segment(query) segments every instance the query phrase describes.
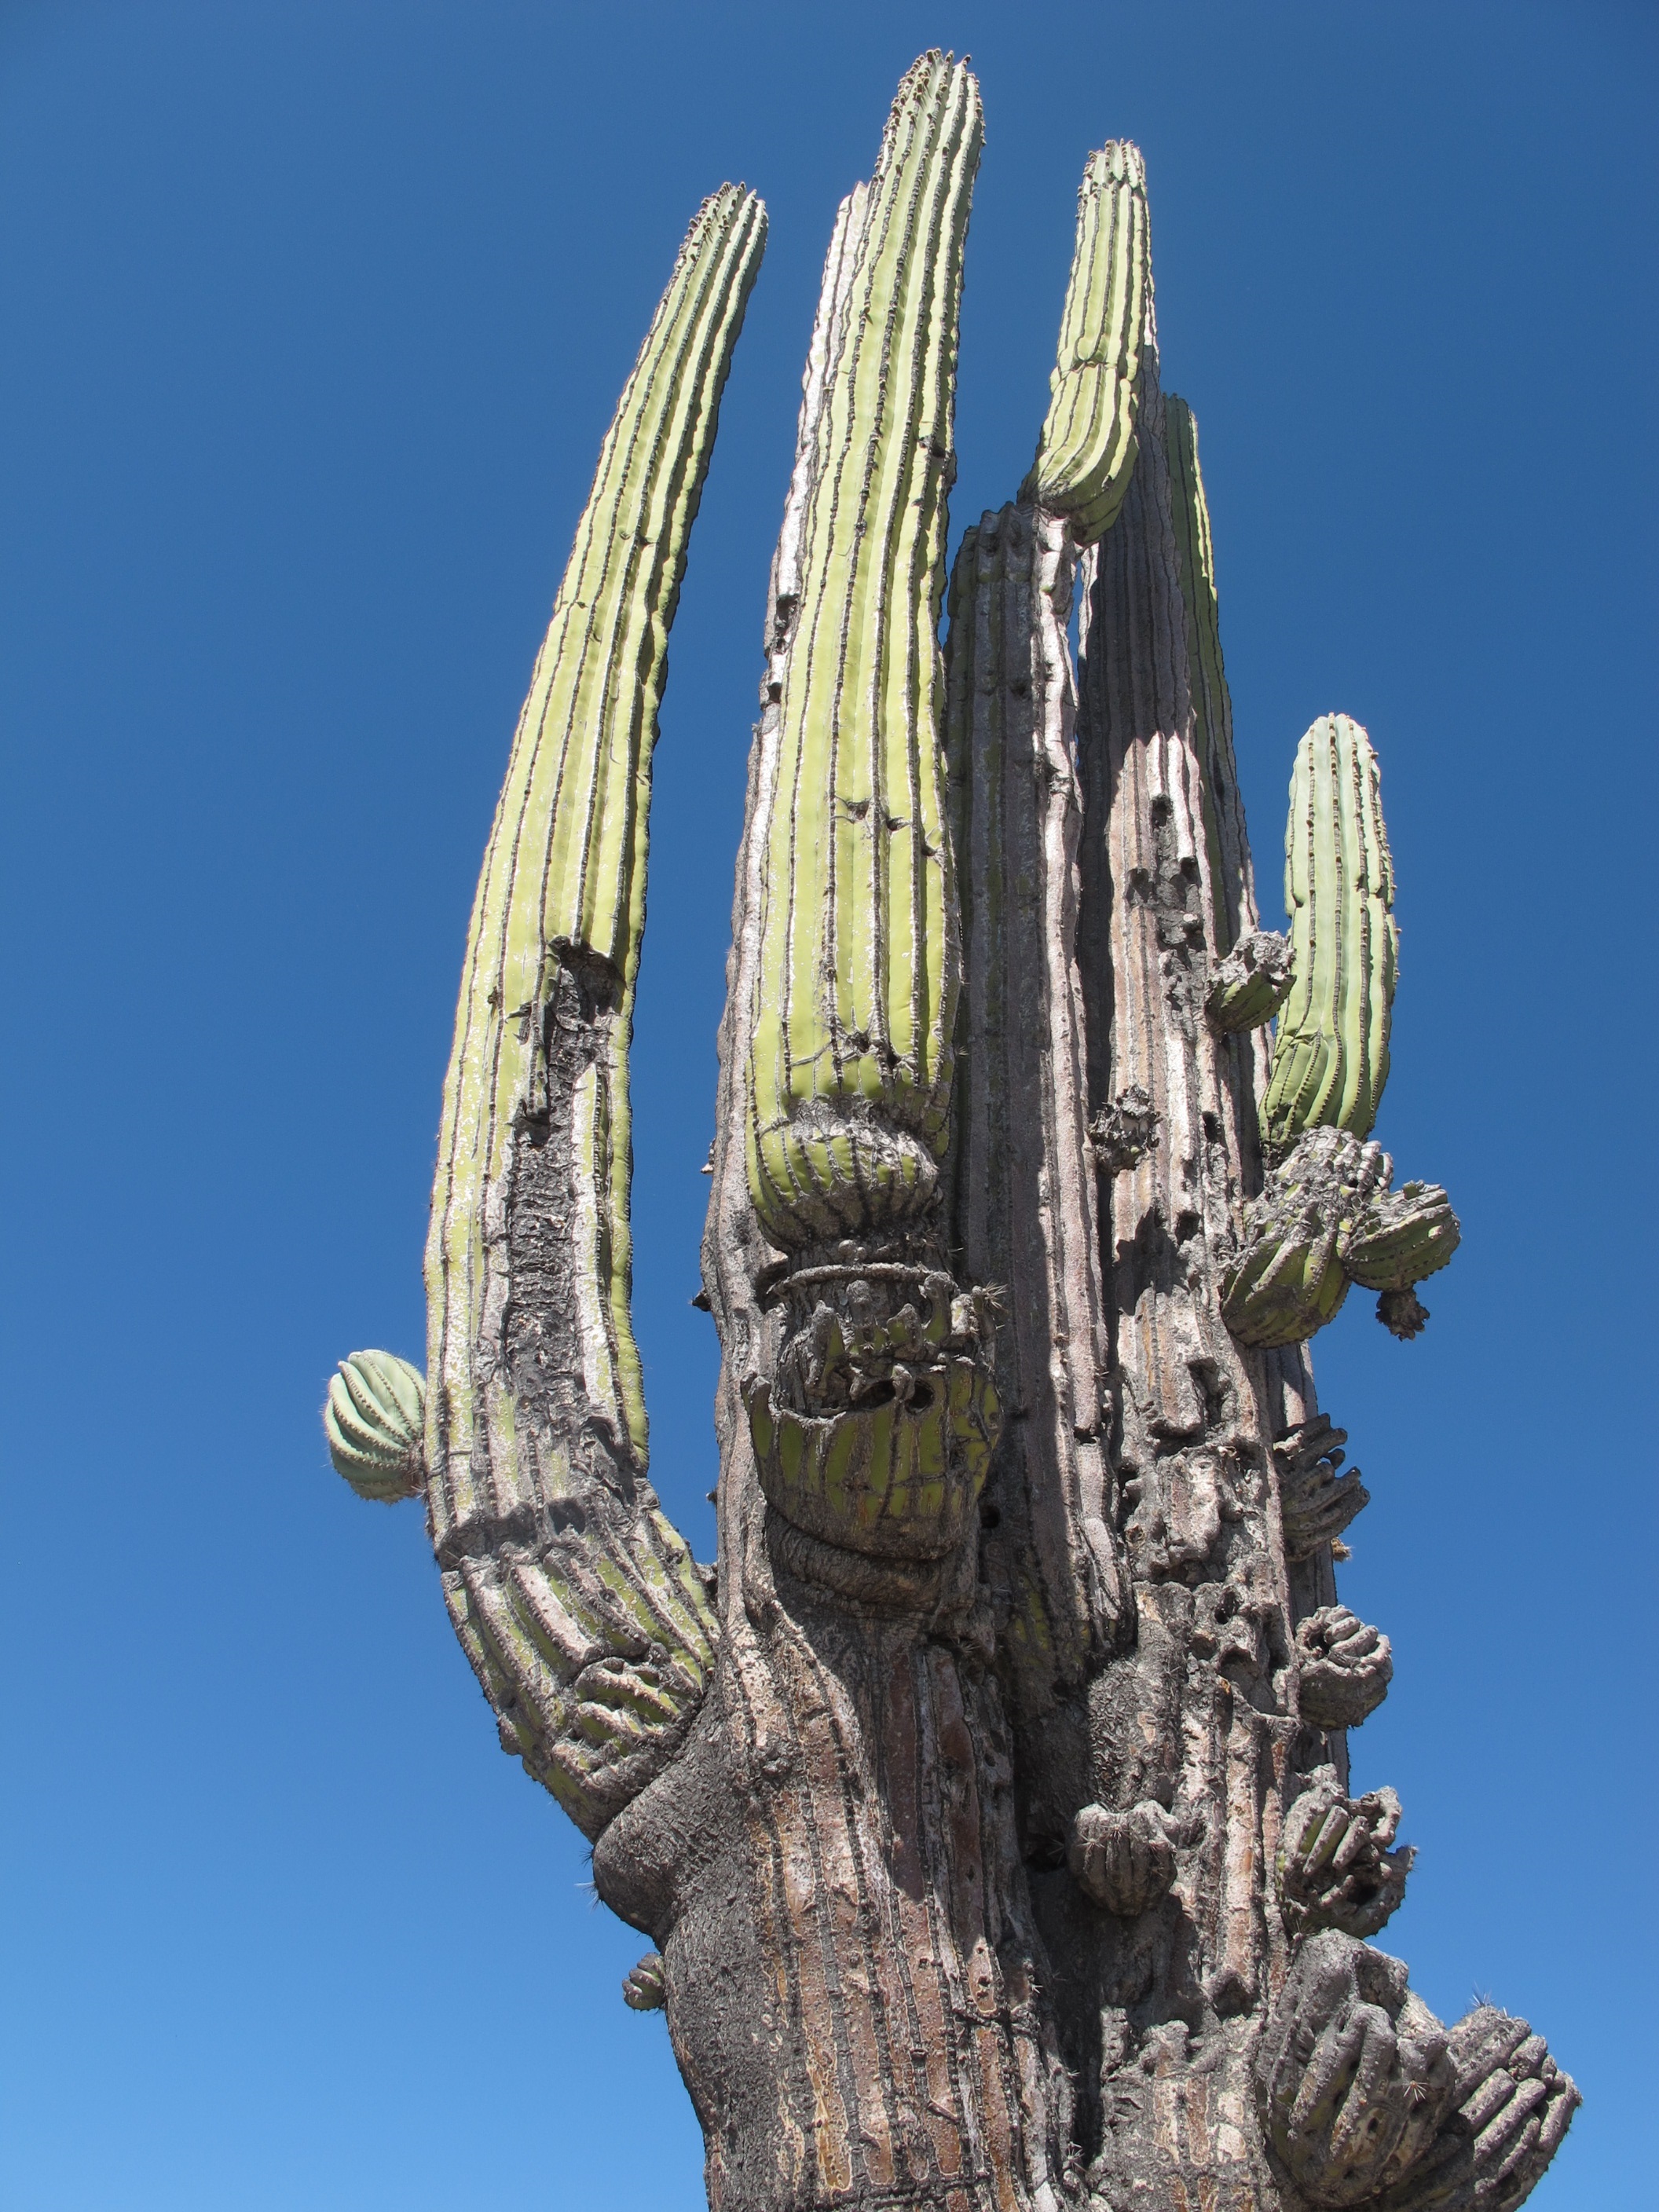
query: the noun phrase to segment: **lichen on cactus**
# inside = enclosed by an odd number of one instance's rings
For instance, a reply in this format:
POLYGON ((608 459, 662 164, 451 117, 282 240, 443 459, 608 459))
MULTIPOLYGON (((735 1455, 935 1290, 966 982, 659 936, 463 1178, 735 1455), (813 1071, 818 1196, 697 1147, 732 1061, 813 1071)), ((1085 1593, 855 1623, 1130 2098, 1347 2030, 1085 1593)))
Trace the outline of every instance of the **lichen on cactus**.
POLYGON ((1136 458, 1136 382, 1151 282, 1144 161, 1133 143, 1114 141, 1091 155, 1079 189, 1074 248, 1048 411, 1032 469, 1021 492, 1022 500, 1066 520, 1077 545, 1091 544, 1112 525, 1121 502, 1136 458))
POLYGON ((393 1354, 379 1351, 361 1351, 349 1354, 331 1382, 324 1412, 325 1428, 332 1465, 359 1496, 378 1502, 393 1502, 418 1494, 424 1483, 424 1377, 420 1370, 393 1354))
POLYGON ((750 1040, 748 1170, 752 1200, 764 1232, 784 1250, 880 1233, 916 1218, 933 1199, 947 1136, 959 959, 940 744, 944 690, 936 632, 940 608, 963 250, 982 132, 978 89, 965 67, 934 52, 920 59, 901 85, 863 208, 818 415, 800 540, 800 603, 782 672, 777 794, 767 835, 767 895, 750 1040))
POLYGON ((1270 1079, 1261 1114, 1268 1144, 1283 1151, 1314 1127, 1334 1126, 1363 1139, 1371 1132, 1389 1070, 1389 1036, 1397 966, 1393 871, 1380 800, 1380 770, 1367 732, 1348 716, 1338 714, 1320 717, 1300 740, 1291 784, 1285 844, 1285 895, 1297 976, 1279 1020, 1270 1079))

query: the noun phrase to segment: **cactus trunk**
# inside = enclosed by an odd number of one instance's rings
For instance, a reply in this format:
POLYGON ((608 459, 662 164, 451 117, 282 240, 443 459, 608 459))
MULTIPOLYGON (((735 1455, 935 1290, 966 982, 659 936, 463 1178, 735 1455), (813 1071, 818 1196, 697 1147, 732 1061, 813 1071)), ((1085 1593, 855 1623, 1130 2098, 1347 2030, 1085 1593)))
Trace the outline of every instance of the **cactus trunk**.
POLYGON ((1288 939, 1259 927, 1220 642, 1213 550, 1192 411, 1161 390, 1141 157, 1114 142, 1089 160, 1048 421, 1021 495, 964 533, 939 655, 958 295, 981 119, 966 67, 930 52, 902 82, 873 175, 842 203, 826 262, 772 584, 734 908, 702 1297, 720 1330, 718 1573, 697 1568, 646 1483, 644 1407, 629 1323, 627 1050, 641 929, 650 758, 667 627, 763 218, 752 196, 726 187, 696 221, 613 425, 514 746, 469 939, 428 1244, 429 1365, 356 1352, 331 1382, 324 1422, 337 1468, 368 1498, 424 1496, 452 1617, 510 1748, 591 1836, 599 1894, 653 1942, 621 1993, 637 2011, 661 2008, 705 2133, 709 2203, 720 2212, 1516 2211, 1563 2137, 1578 2095, 1525 2024, 1485 2005, 1445 2028, 1371 1941, 1402 1899, 1413 1858, 1391 1790, 1352 1790, 1347 1741, 1388 1693, 1389 1639, 1339 1603, 1334 1568, 1369 1492, 1315 1397, 1306 1342, 1360 1283, 1398 1337, 1426 1319, 1413 1287, 1452 1256, 1459 1226, 1443 1190, 1407 1181, 1370 1134, 1384 1079, 1395 963, 1392 874, 1370 740, 1345 716, 1322 719, 1298 750, 1287 840, 1288 939))

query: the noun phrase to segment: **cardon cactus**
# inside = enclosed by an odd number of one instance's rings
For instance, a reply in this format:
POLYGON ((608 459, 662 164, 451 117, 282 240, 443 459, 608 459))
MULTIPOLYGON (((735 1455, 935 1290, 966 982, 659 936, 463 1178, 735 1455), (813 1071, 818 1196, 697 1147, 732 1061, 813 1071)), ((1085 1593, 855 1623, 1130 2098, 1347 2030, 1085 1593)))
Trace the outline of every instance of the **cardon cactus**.
POLYGON ((1336 1600, 1337 1539, 1367 1499, 1316 1398, 1304 1340, 1361 1281, 1401 1332, 1457 1234, 1443 1192, 1406 1183, 1369 1133, 1386 1066, 1393 891, 1369 743, 1340 716, 1303 741, 1292 809, 1290 945, 1260 928, 1237 781, 1196 422, 1160 381, 1142 160, 1121 140, 1089 157, 1048 419, 1026 485, 964 536, 940 653, 958 302, 981 114, 966 66, 930 52, 901 83, 872 175, 842 202, 826 261, 770 589, 734 912, 701 1297, 720 1331, 718 1563, 699 1567, 652 1492, 629 1303, 628 1051, 643 922, 649 777, 668 630, 765 216, 752 193, 724 186, 695 219, 607 438, 512 752, 474 908, 447 1082, 427 1259, 428 1368, 358 1352, 331 1383, 325 1426, 339 1470, 368 1497, 423 1496, 451 1618, 508 1748, 590 1837, 598 1893, 653 1946, 623 1984, 629 2007, 664 2011, 706 2133, 710 2200, 730 2212, 1060 2212, 1062 2206, 1513 2212, 1562 2137, 1577 2094, 1524 2024, 1484 2007, 1447 2030, 1368 1943, 1404 1888, 1394 1794, 1350 1785, 1346 1735, 1387 1692, 1389 1643, 1336 1600), (1269 1082, 1265 1024, 1284 1000, 1269 1082))

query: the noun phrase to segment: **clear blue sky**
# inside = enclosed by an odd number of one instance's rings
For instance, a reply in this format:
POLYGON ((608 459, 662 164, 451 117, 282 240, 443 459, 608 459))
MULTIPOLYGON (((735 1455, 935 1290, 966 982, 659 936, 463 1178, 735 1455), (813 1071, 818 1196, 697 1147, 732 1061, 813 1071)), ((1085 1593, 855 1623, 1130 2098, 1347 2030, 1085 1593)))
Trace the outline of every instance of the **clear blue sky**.
POLYGON ((1344 1593, 1392 1635, 1397 1675, 1389 1704, 1354 1741, 1366 1785, 1391 1782, 1422 1851, 1409 1901, 1382 1939, 1451 2015, 1474 1990, 1526 2013, 1588 2096, 1537 2203, 1546 2212, 1652 2203, 1655 120, 1659 16, 1650 4, 528 5, 528 0, 8 0, 0 9, 0 716, 6 757, 3 2038, 0 2040, 0 2196, 18 2212, 467 2212, 505 2203, 695 2212, 701 2148, 659 2017, 623 2008, 618 1982, 643 1947, 586 1890, 576 1834, 495 1744, 412 1509, 361 1505, 328 1469, 317 1418, 334 1360, 362 1344, 420 1358, 418 1281, 441 1080, 473 884, 508 738, 605 425, 678 240, 700 198, 742 177, 765 193, 772 240, 730 390, 672 650, 635 1061, 637 1312, 664 1498, 705 1556, 713 1547, 710 1325, 688 1301, 705 1185, 732 865, 766 585, 822 252, 838 197, 867 173, 894 82, 934 43, 971 51, 988 120, 966 289, 955 526, 1012 495, 1041 418, 1086 151, 1109 134, 1147 153, 1165 380, 1194 406, 1216 534, 1241 764, 1270 912, 1296 739, 1316 714, 1342 708, 1370 728, 1383 768, 1404 933, 1394 1073, 1379 1130, 1404 1174, 1443 1180, 1465 1224, 1419 1344, 1402 1346, 1357 1299, 1316 1347, 1322 1400, 1350 1430, 1373 1502, 1344 1593))

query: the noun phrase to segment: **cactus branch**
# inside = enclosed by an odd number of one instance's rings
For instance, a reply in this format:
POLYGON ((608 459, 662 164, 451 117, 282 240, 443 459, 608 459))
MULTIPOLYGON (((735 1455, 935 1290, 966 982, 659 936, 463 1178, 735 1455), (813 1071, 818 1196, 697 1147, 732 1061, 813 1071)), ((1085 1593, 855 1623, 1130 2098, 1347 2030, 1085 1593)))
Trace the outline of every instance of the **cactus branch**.
POLYGON ((689 1721, 707 1679, 714 1629, 707 1596, 683 1541, 661 1516, 646 1478, 646 1421, 629 1313, 628 1046, 643 918, 650 761, 671 624, 732 349, 764 243, 765 214, 755 195, 726 185, 695 218, 611 428, 520 723, 475 904, 444 1107, 428 1250, 428 1500, 452 1619, 497 1713, 503 1738, 592 1836, 656 1769, 689 1721))
POLYGON ((869 1236, 915 1218, 931 1202, 948 1133, 952 1033, 959 974, 941 753, 943 685, 937 645, 963 242, 982 133, 977 88, 964 66, 930 54, 902 84, 859 221, 844 225, 844 244, 799 525, 799 600, 781 674, 778 781, 766 833, 767 886, 750 1036, 749 1177, 755 1209, 769 1237, 787 1251, 842 1237, 869 1236))
POLYGON ((1118 512, 1137 456, 1135 428, 1139 350, 1151 288, 1145 170, 1139 149, 1127 142, 1110 142, 1091 155, 1079 189, 1075 244, 1048 407, 1032 471, 1022 489, 1021 499, 1068 522, 1076 545, 1090 544, 1110 526, 1118 512))
POLYGON ((1332 714, 1313 723, 1298 745, 1286 829, 1285 897, 1291 921, 1296 978, 1279 1019, 1262 1116, 1270 1144, 1285 1149, 1313 1127, 1333 1126, 1364 1139, 1371 1131, 1389 1071, 1389 1036, 1397 965, 1397 930, 1393 918, 1394 878, 1380 799, 1380 770, 1366 731, 1346 715, 1332 714))

